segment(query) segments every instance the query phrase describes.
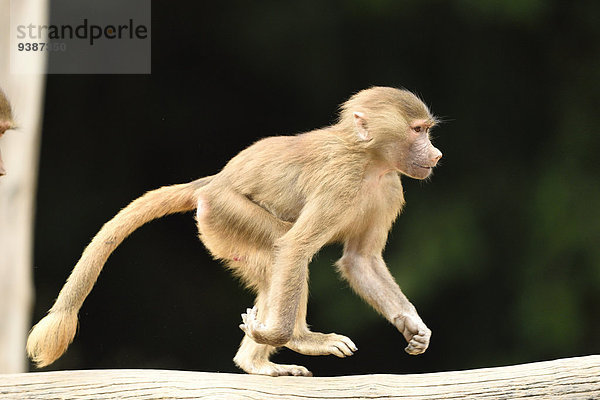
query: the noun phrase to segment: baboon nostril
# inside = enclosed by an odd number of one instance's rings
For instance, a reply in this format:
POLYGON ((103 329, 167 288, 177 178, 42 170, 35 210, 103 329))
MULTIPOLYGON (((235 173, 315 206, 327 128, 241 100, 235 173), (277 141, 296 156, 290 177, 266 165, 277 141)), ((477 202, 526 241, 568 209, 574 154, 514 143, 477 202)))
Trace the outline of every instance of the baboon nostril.
POLYGON ((437 163, 442 157, 442 153, 439 150, 435 149, 437 150, 433 157, 432 158, 433 165, 434 167, 437 163))

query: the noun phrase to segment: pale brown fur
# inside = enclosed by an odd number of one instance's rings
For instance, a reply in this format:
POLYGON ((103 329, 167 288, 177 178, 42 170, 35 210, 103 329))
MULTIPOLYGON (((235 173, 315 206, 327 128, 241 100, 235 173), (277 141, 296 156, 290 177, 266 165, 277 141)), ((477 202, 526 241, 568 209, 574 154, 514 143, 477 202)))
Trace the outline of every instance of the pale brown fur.
POLYGON ((77 328, 77 314, 97 279, 107 259, 117 246, 132 232, 147 222, 165 215, 194 209, 197 190, 210 181, 213 177, 206 177, 190 183, 170 186, 151 191, 131 203, 103 226, 84 251, 47 316, 32 328, 27 343, 27 353, 39 367, 49 365, 62 355, 74 338, 77 328))
MULTIPOLYGON (((13 120, 12 108, 9 101, 4 92, 0 88, 0 139, 6 131, 15 128, 15 124, 13 120)), ((3 160, 0 151, 0 176, 5 175, 6 173, 3 160)))
POLYGON ((358 349, 350 339, 342 335, 311 332, 306 323, 306 305, 308 297, 308 264, 316 252, 330 242, 344 243, 344 254, 335 266, 357 293, 399 329, 408 342, 407 353, 420 354, 427 349, 431 333, 389 273, 381 255, 387 239, 387 233, 402 209, 404 198, 399 172, 418 179, 427 178, 442 154, 429 141, 429 130, 436 122, 425 105, 410 92, 393 88, 375 87, 357 93, 342 106, 338 123, 330 127, 298 135, 265 138, 239 153, 216 175, 185 185, 178 185, 151 192, 132 203, 104 226, 85 251, 48 315, 34 327, 28 341, 28 354, 41 366, 50 364, 65 351, 76 330, 77 313, 109 255, 125 237, 143 223, 169 213, 197 209, 196 216, 201 240, 215 258, 221 260, 257 294, 255 306, 242 315, 243 323, 239 326, 246 334, 234 361, 245 372, 270 375, 311 375, 303 366, 274 364, 268 359, 277 347, 284 346, 303 354, 318 355, 332 354, 341 357, 352 355, 358 349))

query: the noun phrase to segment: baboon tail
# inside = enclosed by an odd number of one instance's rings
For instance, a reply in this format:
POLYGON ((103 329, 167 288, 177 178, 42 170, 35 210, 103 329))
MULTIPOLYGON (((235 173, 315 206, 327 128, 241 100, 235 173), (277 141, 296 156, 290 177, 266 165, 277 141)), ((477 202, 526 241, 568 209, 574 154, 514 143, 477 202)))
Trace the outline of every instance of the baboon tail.
POLYGON ((39 368, 49 365, 61 356, 73 340, 77 329, 77 314, 96 281, 107 259, 114 250, 128 235, 147 222, 171 214, 196 209, 197 191, 212 180, 212 175, 186 184, 167 186, 148 192, 132 202, 104 225, 86 248, 59 294, 55 303, 46 316, 32 328, 27 341, 27 353, 39 368))

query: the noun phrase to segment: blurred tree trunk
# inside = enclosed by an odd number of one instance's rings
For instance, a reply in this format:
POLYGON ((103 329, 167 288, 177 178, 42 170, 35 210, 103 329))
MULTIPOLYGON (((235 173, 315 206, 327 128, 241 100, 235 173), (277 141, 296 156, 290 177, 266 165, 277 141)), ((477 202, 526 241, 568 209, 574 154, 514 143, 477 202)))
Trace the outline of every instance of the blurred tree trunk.
MULTIPOLYGON (((28 65, 40 73, 34 74, 13 74, 10 67, 10 35, 15 33, 10 32, 11 0, 0 0, 0 84, 12 104, 15 122, 19 126, 18 130, 6 132, 0 143, 2 149, 7 175, 0 178, 0 373, 13 373, 26 371, 27 367, 25 352, 26 336, 31 322, 33 226, 35 189, 36 185, 45 75, 45 61, 40 58, 37 65, 28 65)), ((47 0, 12 0, 13 12, 27 17, 36 16, 31 20, 47 20, 47 0)))

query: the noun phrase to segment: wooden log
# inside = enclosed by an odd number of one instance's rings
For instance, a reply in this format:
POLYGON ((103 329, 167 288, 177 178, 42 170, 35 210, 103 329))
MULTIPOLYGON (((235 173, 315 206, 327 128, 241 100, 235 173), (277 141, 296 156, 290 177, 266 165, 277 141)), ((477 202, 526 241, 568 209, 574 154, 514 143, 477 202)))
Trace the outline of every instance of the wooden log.
POLYGON ((404 375, 366 375, 331 377, 270 377, 239 374, 160 370, 91 370, 63 371, 0 375, 0 399, 173 399, 275 399, 279 400, 318 399, 466 399, 600 399, 600 355, 595 355, 504 367, 435 373, 404 375))

